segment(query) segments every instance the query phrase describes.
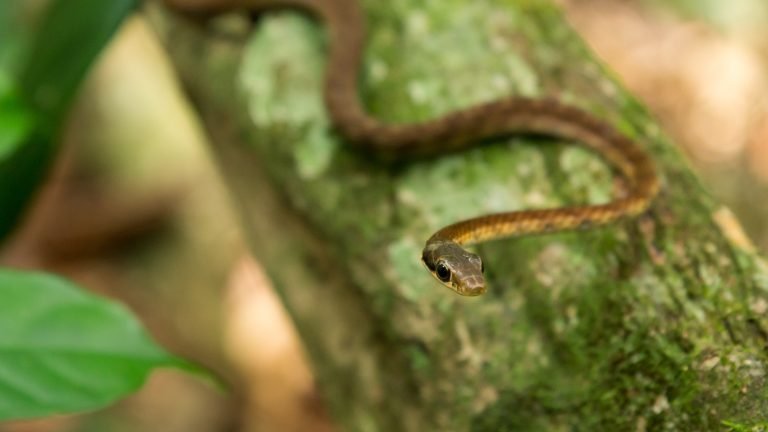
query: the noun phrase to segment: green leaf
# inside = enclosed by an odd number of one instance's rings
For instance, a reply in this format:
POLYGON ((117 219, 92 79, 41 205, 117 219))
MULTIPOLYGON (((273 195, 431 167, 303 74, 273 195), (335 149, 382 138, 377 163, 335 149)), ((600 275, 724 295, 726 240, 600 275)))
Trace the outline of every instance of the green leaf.
POLYGON ((54 128, 58 127, 85 73, 127 15, 137 6, 137 0, 54 0, 48 9, 40 25, 32 46, 30 55, 21 75, 21 87, 31 106, 40 112, 44 119, 54 128))
POLYGON ((34 125, 34 117, 30 110, 24 105, 13 88, 9 77, 0 70, 0 161, 4 160, 10 155, 15 152, 32 132, 34 125))
MULTIPOLYGON (((38 26, 38 31, 28 45, 30 50, 23 54, 18 51, 19 40, 14 47, 11 39, 0 41, 0 67, 20 63, 15 59, 10 60, 2 57, 23 57, 18 80, 14 87, 22 103, 11 102, 12 107, 0 112, 0 152, 0 239, 4 239, 17 223, 23 211, 45 174, 56 152, 56 135, 79 86, 90 66, 124 19, 137 6, 138 0, 52 0, 38 26)), ((18 11, 15 2, 0 0, 0 35, 9 31, 2 23, 12 22, 18 11)), ((9 74, 7 69, 0 73, 9 74)))
POLYGON ((153 368, 165 365, 185 366, 182 361, 166 353, 155 345, 131 314, 122 306, 78 289, 63 279, 45 274, 0 270, 0 421, 50 415, 60 413, 95 409, 106 405, 139 388, 153 368))

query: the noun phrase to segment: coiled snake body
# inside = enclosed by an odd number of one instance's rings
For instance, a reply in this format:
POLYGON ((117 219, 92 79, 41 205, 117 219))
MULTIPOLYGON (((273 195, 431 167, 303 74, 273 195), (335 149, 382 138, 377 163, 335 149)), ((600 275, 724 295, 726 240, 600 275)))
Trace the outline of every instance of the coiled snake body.
POLYGON ((461 246, 508 236, 546 232, 607 224, 625 217, 636 216, 647 209, 660 187, 653 162, 646 153, 631 140, 617 132, 614 128, 583 110, 549 99, 510 97, 452 112, 433 120, 409 124, 386 124, 368 115, 358 96, 357 80, 364 44, 364 18, 357 0, 166 0, 176 6, 186 9, 217 9, 244 8, 259 10, 291 7, 310 12, 325 22, 328 32, 330 49, 324 92, 325 102, 334 126, 349 143, 368 150, 398 156, 439 154, 491 138, 523 133, 551 136, 577 141, 601 155, 624 177, 629 187, 626 195, 605 204, 510 212, 486 215, 458 222, 439 230, 427 240, 422 256, 423 262, 436 279, 459 294, 473 296, 483 294, 486 289, 481 259, 461 246))

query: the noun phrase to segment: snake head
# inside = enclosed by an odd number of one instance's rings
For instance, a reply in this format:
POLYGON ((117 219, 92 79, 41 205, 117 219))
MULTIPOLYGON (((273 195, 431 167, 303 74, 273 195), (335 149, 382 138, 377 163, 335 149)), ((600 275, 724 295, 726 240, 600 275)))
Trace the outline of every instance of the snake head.
POLYGON ((461 295, 468 296, 477 296, 482 294, 486 291, 483 265, 480 257, 467 251, 454 242, 443 240, 429 240, 422 253, 422 261, 430 272, 440 283, 461 295))

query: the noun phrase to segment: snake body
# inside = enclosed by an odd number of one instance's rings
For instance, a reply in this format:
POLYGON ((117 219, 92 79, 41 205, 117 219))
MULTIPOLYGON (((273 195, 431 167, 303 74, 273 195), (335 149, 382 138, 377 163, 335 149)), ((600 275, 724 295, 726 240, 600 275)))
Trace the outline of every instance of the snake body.
MULTIPOLYGON (((454 223, 435 232, 427 241, 421 258, 433 276, 444 285, 463 295, 476 296, 486 291, 483 264, 478 256, 465 250, 462 246, 504 237, 604 225, 622 218, 636 216, 647 209, 660 188, 653 161, 638 145, 605 122, 578 108, 564 104, 554 99, 538 99, 513 96, 455 111, 425 122, 404 124, 388 124, 370 116, 365 110, 358 94, 358 79, 365 39, 365 21, 358 0, 197 0, 197 9, 214 9, 246 8, 257 11, 279 8, 296 8, 309 12, 325 22, 330 46, 325 81, 324 98, 333 125, 346 141, 363 149, 396 157, 407 157, 444 154, 491 138, 520 134, 546 135, 579 142, 602 156, 626 181, 629 190, 623 196, 605 204, 509 212, 486 215, 454 223)), ((189 0, 166 0, 186 9, 190 7, 189 0)))

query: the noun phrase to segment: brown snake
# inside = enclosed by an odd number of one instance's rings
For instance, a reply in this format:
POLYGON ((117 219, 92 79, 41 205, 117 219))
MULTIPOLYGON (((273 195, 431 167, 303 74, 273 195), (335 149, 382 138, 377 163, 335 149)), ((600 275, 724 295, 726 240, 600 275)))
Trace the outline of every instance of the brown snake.
POLYGON ((438 230, 427 241, 421 258, 433 276, 443 284, 460 294, 470 296, 480 295, 486 290, 481 259, 460 246, 509 236, 548 232, 608 224, 621 218, 635 216, 645 211, 659 191, 660 186, 652 160, 636 143, 616 131, 613 127, 581 109, 563 104, 553 99, 534 99, 513 96, 451 112, 433 120, 409 124, 386 124, 368 115, 358 96, 357 81, 365 39, 363 13, 357 0, 166 0, 179 8, 209 11, 237 8, 260 10, 279 8, 298 8, 311 13, 326 23, 330 45, 324 95, 333 125, 348 142, 368 150, 398 156, 439 154, 491 138, 516 134, 533 134, 551 136, 577 141, 601 155, 625 178, 629 187, 626 195, 605 204, 510 212, 486 215, 458 222, 438 230))

